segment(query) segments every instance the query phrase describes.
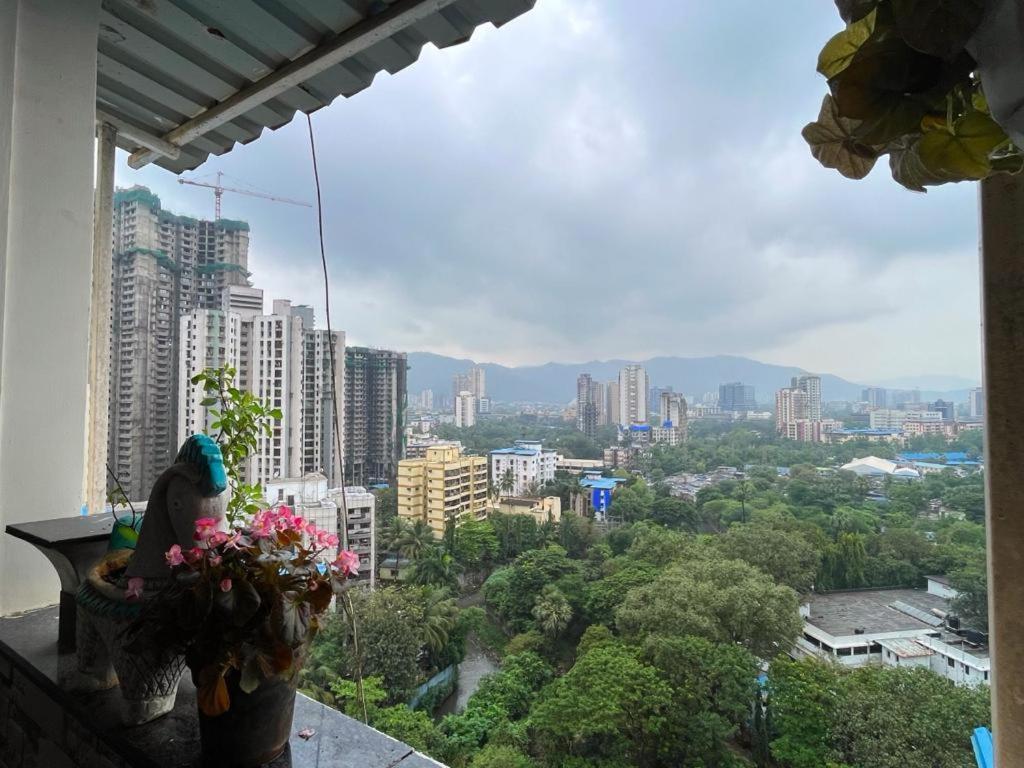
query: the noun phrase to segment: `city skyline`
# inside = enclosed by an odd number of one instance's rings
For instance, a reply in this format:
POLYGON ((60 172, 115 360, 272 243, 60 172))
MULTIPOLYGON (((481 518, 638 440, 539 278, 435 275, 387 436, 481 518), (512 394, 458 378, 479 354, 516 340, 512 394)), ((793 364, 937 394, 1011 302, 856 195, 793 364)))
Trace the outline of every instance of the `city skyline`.
MULTIPOLYGON (((427 48, 414 68, 312 117, 319 140, 335 325, 346 328, 354 342, 516 364, 585 359, 584 343, 602 357, 643 358, 659 354, 738 354, 868 381, 936 373, 979 379, 976 199, 967 184, 932 189, 926 197, 901 190, 880 174, 858 184, 821 172, 798 133, 820 104, 820 79, 807 63, 836 28, 833 5, 806 1, 734 14, 726 7, 661 4, 651 18, 636 19, 610 1, 571 5, 553 0, 499 31, 482 27, 470 42, 443 55, 427 48), (567 298, 604 296, 629 322, 596 322, 567 298), (728 58, 728 47, 710 44, 719 37, 739 41, 757 72, 728 58), (421 129, 411 137, 394 104, 416 111, 421 129), (705 105, 699 121, 684 104, 705 105), (386 229, 373 224, 382 211, 389 217, 386 229)), ((225 215, 253 222, 251 266, 255 280, 323 313, 314 215, 310 210, 224 194, 225 215)), ((200 176, 220 170, 277 195, 313 201, 305 121, 296 121, 215 161, 200 176)), ((128 172, 121 157, 118 184, 147 183, 175 209, 210 216, 213 194, 178 185, 162 171, 128 172)))

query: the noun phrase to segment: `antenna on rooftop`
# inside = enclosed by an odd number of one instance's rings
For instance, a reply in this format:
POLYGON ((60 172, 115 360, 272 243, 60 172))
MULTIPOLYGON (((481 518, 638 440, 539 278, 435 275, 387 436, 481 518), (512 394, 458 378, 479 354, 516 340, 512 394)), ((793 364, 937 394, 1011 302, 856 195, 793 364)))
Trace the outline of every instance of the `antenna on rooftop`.
POLYGON ((217 220, 221 219, 221 202, 222 196, 225 191, 269 200, 311 208, 310 203, 249 190, 223 186, 221 182, 224 174, 218 170, 217 180, 214 184, 187 179, 178 178, 178 183, 213 189, 215 198, 215 216, 217 220))

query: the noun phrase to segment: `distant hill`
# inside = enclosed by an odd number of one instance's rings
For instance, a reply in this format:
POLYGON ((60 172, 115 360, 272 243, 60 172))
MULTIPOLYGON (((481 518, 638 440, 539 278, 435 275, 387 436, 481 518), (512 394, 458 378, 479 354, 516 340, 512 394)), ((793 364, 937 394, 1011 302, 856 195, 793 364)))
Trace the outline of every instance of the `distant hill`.
MULTIPOLYGON (((576 397, 576 377, 585 371, 601 382, 616 379, 620 369, 628 363, 639 362, 647 369, 652 386, 673 386, 676 391, 696 395, 717 390, 720 383, 739 381, 754 386, 758 402, 773 403, 776 390, 789 384, 792 377, 807 372, 799 368, 768 364, 744 357, 723 355, 707 357, 658 357, 642 361, 612 360, 572 364, 552 363, 536 366, 510 367, 492 363, 481 363, 486 370, 488 394, 496 400, 553 403, 568 403, 576 397)), ((459 359, 428 353, 414 352, 409 354, 409 393, 416 393, 428 388, 440 393, 450 393, 453 375, 465 371, 476 363, 469 359, 459 359)), ((858 400, 865 385, 849 381, 837 376, 821 373, 823 400, 858 400)), ((942 397, 960 402, 966 399, 966 389, 949 392, 922 390, 922 398, 933 399, 942 397)), ((922 383, 932 377, 921 377, 922 383)))

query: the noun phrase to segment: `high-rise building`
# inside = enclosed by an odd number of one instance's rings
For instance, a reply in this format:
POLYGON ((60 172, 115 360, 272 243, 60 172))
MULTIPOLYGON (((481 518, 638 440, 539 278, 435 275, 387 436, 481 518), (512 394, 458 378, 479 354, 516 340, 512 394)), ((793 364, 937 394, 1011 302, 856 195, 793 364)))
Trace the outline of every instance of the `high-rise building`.
POLYGON ((885 388, 877 387, 869 387, 862 390, 861 396, 861 400, 867 404, 869 408, 887 408, 887 397, 888 393, 885 388))
POLYGON ((816 375, 802 375, 797 377, 793 377, 791 381, 791 387, 801 390, 808 394, 807 405, 808 410, 807 417, 813 421, 820 421, 822 417, 821 390, 821 378, 816 375))
POLYGON ((471 391, 464 390, 458 393, 455 402, 455 421, 454 423, 457 428, 467 428, 475 425, 477 409, 477 400, 475 396, 471 391))
POLYGON ((620 411, 619 382, 616 380, 608 382, 605 386, 606 398, 605 396, 606 408, 606 424, 620 424, 620 411))
POLYGON ((642 366, 633 364, 627 366, 620 371, 618 381, 619 413, 618 425, 626 428, 634 424, 647 424, 647 398, 649 386, 647 372, 642 366))
POLYGON ((452 384, 452 400, 451 404, 454 412, 460 393, 466 391, 472 392, 472 383, 469 374, 463 373, 453 375, 452 384))
POLYGON ((781 434, 787 434, 787 425, 796 421, 809 419, 810 405, 809 406, 810 397, 806 391, 797 387, 779 389, 776 394, 776 429, 781 434))
POLYGON ((955 404, 951 401, 945 401, 940 399, 927 405, 927 410, 941 413, 944 421, 955 421, 955 404))
POLYGON ((491 485, 503 496, 520 496, 536 491, 547 482, 554 481, 558 456, 554 450, 545 450, 541 442, 535 441, 517 440, 512 447, 494 450, 489 453, 491 485))
MULTIPOLYGON (((179 389, 179 318, 195 310, 222 310, 230 287, 248 286, 249 224, 223 219, 210 221, 175 215, 162 208, 159 198, 147 188, 137 186, 115 192, 113 218, 112 315, 108 461, 131 499, 145 499, 159 474, 172 462, 177 452, 179 389)), ((202 332, 219 341, 212 357, 219 355, 221 331, 207 324, 202 332)))
POLYGON ((601 402, 603 393, 600 383, 593 381, 591 374, 583 373, 577 377, 577 402, 576 421, 577 429, 582 432, 588 437, 593 438, 600 422, 600 417, 603 410, 601 402))
POLYGON ((407 399, 407 357, 405 353, 361 347, 345 347, 345 388, 344 441, 346 484, 366 486, 378 482, 392 482, 404 452, 403 440, 407 399))
MULTIPOLYGON (((236 386, 283 412, 280 420, 273 421, 271 434, 260 434, 246 469, 247 481, 264 486, 275 478, 298 477, 307 473, 322 473, 332 484, 341 483, 340 458, 336 448, 333 391, 341 393, 344 376, 344 333, 334 332, 334 377, 327 331, 315 329, 312 308, 281 300, 274 301, 272 315, 262 315, 262 294, 256 289, 230 289, 226 302, 227 310, 196 309, 181 318, 178 400, 177 442, 182 442, 190 434, 208 430, 213 419, 201 402, 206 393, 189 384, 192 377, 206 369, 228 364, 237 370, 236 386)), ((343 425, 343 414, 339 412, 338 426, 343 425)))
POLYGON ((409 521, 422 520, 429 524, 436 537, 442 537, 449 520, 455 527, 468 520, 480 519, 487 514, 488 500, 487 459, 481 456, 463 456, 459 447, 448 445, 427 448, 425 458, 399 461, 397 475, 397 512, 400 517, 409 521))
POLYGON ((731 382, 719 385, 718 405, 722 412, 742 413, 756 410, 756 404, 754 386, 746 385, 741 382, 731 382))
POLYGON ((478 402, 487 396, 486 387, 486 376, 485 369, 480 366, 474 366, 468 373, 470 386, 470 390, 476 398, 478 402))
POLYGON ((968 396, 969 417, 976 419, 984 417, 986 409, 985 394, 983 388, 980 387, 971 389, 968 396))
POLYGON ((669 391, 661 391, 659 399, 660 426, 653 428, 652 441, 656 443, 666 443, 670 445, 676 445, 686 441, 688 434, 688 419, 686 399, 683 395, 669 391))

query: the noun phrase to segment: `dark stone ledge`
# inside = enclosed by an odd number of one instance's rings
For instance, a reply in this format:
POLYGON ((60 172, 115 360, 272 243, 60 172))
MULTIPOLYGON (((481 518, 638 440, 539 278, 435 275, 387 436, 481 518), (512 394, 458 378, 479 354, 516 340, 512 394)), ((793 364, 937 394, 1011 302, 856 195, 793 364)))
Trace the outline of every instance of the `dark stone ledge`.
MULTIPOLYGON (((119 723, 120 692, 116 689, 88 694, 72 694, 58 687, 58 664, 74 663, 71 658, 58 656, 57 645, 58 613, 56 606, 0 619, 0 768, 197 768, 199 764, 199 741, 194 688, 186 675, 181 684, 174 711, 156 721, 128 728, 119 723)), ((301 694, 297 697, 290 750, 266 768, 437 768, 440 764, 412 750, 408 746, 301 694), (308 741, 296 735, 305 727, 316 730, 308 741)))

